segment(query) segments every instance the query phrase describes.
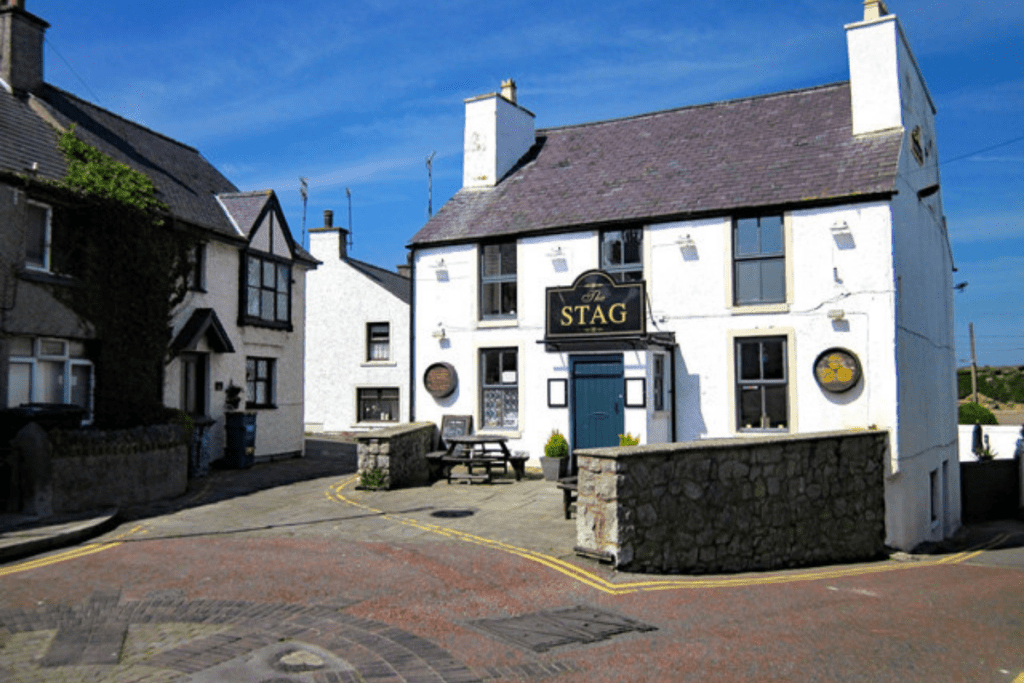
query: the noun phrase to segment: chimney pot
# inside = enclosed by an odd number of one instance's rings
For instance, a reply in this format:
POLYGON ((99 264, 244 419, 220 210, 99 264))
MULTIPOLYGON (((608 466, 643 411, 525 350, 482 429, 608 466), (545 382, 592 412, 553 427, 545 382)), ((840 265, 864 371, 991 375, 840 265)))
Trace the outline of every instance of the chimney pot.
POLYGON ((502 80, 501 87, 501 94, 503 98, 514 104, 517 102, 516 95, 516 82, 512 79, 502 80))
POLYGON ((864 0, 864 21, 869 21, 874 20, 889 14, 888 10, 885 4, 884 0, 864 0))
POLYGON ((323 214, 324 216, 324 227, 333 227, 333 210, 324 210, 323 214))

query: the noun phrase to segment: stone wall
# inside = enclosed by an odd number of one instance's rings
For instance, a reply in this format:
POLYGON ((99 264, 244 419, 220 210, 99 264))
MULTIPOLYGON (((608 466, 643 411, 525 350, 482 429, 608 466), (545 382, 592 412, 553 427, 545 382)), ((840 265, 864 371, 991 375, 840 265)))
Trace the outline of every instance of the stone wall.
POLYGON ((358 471, 361 485, 369 484, 388 489, 423 483, 430 479, 426 455, 432 450, 435 439, 436 425, 430 422, 406 424, 372 431, 358 436, 358 471))
POLYGON ((173 426, 161 426, 111 431, 89 430, 53 430, 47 434, 35 424, 29 424, 11 441, 24 464, 24 511, 44 518, 50 514, 79 512, 148 502, 183 495, 187 489, 188 445, 182 430, 173 426))
POLYGON ((879 555, 884 549, 885 520, 883 468, 888 449, 887 432, 840 432, 748 439, 728 439, 620 448, 578 450, 579 482, 577 509, 577 549, 613 558, 616 567, 630 571, 671 572, 738 572, 857 560, 879 555))

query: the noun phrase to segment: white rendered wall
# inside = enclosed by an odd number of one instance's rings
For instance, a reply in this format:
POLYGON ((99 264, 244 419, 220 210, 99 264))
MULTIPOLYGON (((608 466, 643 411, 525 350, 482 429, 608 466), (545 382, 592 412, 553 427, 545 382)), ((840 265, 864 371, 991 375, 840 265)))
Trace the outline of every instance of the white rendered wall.
POLYGON ((409 306, 339 256, 339 231, 310 233, 311 253, 323 263, 308 277, 308 316, 306 332, 306 394, 305 421, 309 429, 315 431, 341 431, 379 427, 381 423, 361 423, 358 418, 357 393, 358 388, 396 388, 399 393, 399 413, 394 420, 408 420, 409 413, 409 306), (390 359, 386 361, 367 361, 367 323, 389 323, 390 343, 390 359))
MULTIPOLYGON (((240 253, 238 246, 211 240, 206 247, 206 292, 191 292, 174 314, 172 335, 177 334, 196 308, 213 308, 235 348, 235 353, 209 353, 207 413, 216 422, 212 429, 212 452, 215 460, 224 452, 224 433, 225 392, 213 389, 219 381, 226 389, 232 382, 243 389, 243 410, 246 381, 246 358, 250 356, 276 359, 276 409, 257 409, 256 458, 265 458, 286 454, 301 453, 303 449, 303 376, 306 269, 296 264, 292 269, 292 332, 238 325, 240 253)), ((168 407, 181 407, 181 363, 176 358, 166 366, 164 400, 168 407)), ((204 338, 196 351, 210 352, 204 338)))
MULTIPOLYGON (((1024 427, 1015 425, 983 425, 983 435, 989 437, 989 447, 995 454, 995 459, 1014 459, 1018 449, 1022 449, 1021 457, 1024 457, 1024 427)), ((973 462, 977 460, 973 452, 973 425, 958 425, 958 446, 960 462, 973 462)))

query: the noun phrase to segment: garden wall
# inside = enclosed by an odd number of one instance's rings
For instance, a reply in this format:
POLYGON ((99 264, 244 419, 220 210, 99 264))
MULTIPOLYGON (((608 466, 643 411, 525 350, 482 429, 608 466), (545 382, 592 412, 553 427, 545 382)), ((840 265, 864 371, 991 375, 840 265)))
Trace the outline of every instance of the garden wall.
POLYGON ((423 483, 430 479, 426 455, 432 450, 437 426, 431 422, 421 422, 375 430, 358 436, 358 472, 361 485, 368 485, 388 489, 423 483))
POLYGON ((793 435, 747 439, 727 439, 631 447, 577 450, 579 473, 577 511, 577 550, 611 557, 618 568, 631 571, 672 572, 736 572, 858 560, 877 556, 884 551, 885 520, 883 466, 888 452, 888 433, 876 431, 793 435))
POLYGON ((33 423, 21 430, 12 443, 23 465, 22 486, 25 512, 42 516, 130 505, 179 496, 187 489, 188 445, 181 428, 166 425, 113 431, 87 430, 53 430, 47 433, 33 423))

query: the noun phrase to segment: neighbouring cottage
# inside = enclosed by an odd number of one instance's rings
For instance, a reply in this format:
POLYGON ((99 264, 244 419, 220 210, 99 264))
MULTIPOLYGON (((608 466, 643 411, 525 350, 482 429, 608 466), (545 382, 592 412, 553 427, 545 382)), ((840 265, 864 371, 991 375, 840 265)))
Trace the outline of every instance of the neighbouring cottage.
POLYGON ((952 300, 953 262, 942 205, 932 99, 898 20, 877 0, 867 1, 863 20, 846 26, 850 81, 591 123, 534 130, 535 115, 519 103, 512 80, 499 92, 466 100, 463 188, 413 237, 413 420, 440 422, 444 414, 472 414, 477 429, 509 436, 511 448, 539 457, 552 428, 566 433, 573 450, 618 445, 618 435, 629 431, 646 444, 877 428, 888 433, 884 488, 886 542, 903 549, 953 533, 960 525, 952 300))
POLYGON ((333 211, 324 211, 324 227, 310 230, 310 251, 322 265, 308 277, 305 423, 307 430, 337 432, 390 426, 409 419, 409 325, 411 290, 407 267, 401 266, 394 272, 351 258, 347 253, 348 230, 333 226, 333 211))
POLYGON ((95 387, 105 379, 97 375, 93 352, 102 343, 89 321, 80 319, 56 294, 77 284, 62 269, 65 258, 63 237, 53 224, 52 183, 66 177, 67 163, 57 144, 59 135, 73 126, 77 137, 110 158, 146 175, 154 184, 157 198, 169 207, 175 227, 198 236, 186 296, 171 318, 169 361, 163 368, 164 404, 215 421, 211 432, 213 459, 223 451, 225 399, 231 386, 242 388, 242 409, 257 412, 255 458, 302 454, 303 445, 303 369, 306 274, 317 262, 294 241, 276 197, 272 190, 242 193, 193 148, 127 120, 46 83, 43 78, 43 36, 49 24, 25 10, 25 0, 0 0, 0 257, 4 265, 0 277, 0 399, 6 408, 31 403, 77 404, 91 414, 95 387))

